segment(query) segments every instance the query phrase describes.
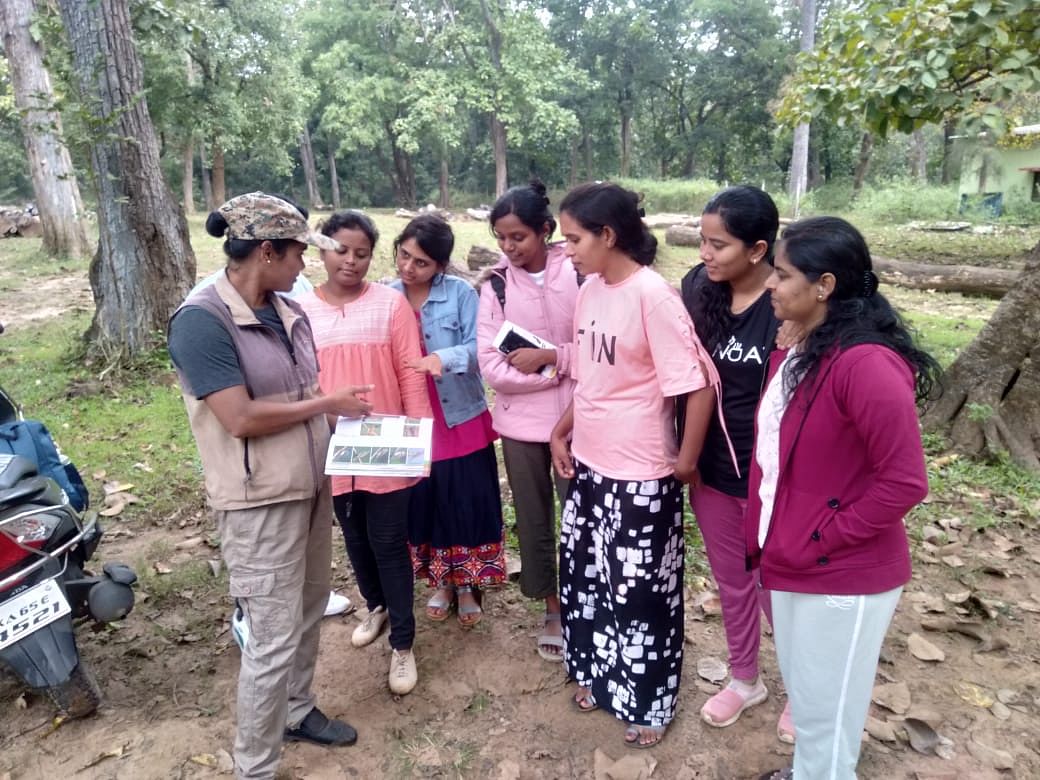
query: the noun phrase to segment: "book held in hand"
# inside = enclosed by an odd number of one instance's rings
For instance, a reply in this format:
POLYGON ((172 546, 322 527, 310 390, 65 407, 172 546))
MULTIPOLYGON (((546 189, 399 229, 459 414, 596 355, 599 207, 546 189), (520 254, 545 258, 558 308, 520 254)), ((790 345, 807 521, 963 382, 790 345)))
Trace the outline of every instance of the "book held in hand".
POLYGON ((334 476, 357 475, 397 477, 428 477, 432 460, 432 418, 418 418, 389 415, 370 415, 362 418, 340 418, 330 440, 325 466, 325 474, 334 476))
MULTIPOLYGON (((498 332, 492 343, 493 346, 504 354, 508 354, 520 348, 546 349, 555 349, 554 345, 518 325, 506 320, 498 332)), ((540 373, 547 378, 553 378, 557 372, 555 365, 545 365, 540 369, 540 373)))

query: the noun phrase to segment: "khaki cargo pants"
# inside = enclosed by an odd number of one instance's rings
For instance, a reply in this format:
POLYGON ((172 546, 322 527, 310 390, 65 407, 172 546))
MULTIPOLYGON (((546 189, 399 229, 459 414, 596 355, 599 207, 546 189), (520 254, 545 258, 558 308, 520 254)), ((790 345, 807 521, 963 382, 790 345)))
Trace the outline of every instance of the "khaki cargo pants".
POLYGON ((216 512, 223 556, 230 575, 230 594, 237 599, 248 620, 250 638, 241 658, 237 697, 237 728, 234 749, 235 775, 241 780, 274 778, 285 728, 297 726, 316 704, 311 688, 318 651, 320 624, 329 595, 332 509, 329 482, 315 499, 284 502, 249 509, 216 512))

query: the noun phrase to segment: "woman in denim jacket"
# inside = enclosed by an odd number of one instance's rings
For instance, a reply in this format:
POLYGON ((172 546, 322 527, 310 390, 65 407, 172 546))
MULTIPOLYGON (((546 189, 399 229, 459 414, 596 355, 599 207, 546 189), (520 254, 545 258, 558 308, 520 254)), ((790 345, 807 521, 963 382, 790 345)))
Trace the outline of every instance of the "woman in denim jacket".
POLYGON ((412 366, 426 376, 434 416, 433 463, 430 477, 414 488, 410 507, 409 532, 416 577, 425 577, 435 592, 426 606, 427 617, 436 621, 446 620, 453 605, 457 605, 458 622, 467 629, 481 620, 480 588, 503 583, 505 576, 502 516, 494 432, 477 361, 476 319, 479 301, 474 288, 463 279, 445 273, 455 241, 450 227, 442 218, 426 214, 411 220, 394 242, 398 278, 391 285, 404 293, 416 314, 425 356, 412 366))

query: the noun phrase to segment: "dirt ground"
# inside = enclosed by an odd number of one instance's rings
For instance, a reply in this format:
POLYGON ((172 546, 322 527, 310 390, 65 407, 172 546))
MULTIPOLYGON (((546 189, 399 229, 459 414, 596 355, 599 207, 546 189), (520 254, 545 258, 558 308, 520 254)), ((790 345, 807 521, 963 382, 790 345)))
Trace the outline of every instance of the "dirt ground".
MULTIPOLYGON (((540 612, 511 584, 487 597, 483 623, 467 633, 453 620, 431 624, 421 613, 427 590, 416 588, 418 687, 410 696, 393 697, 385 685, 390 652, 384 638, 361 650, 349 644, 356 615, 325 620, 315 689, 324 712, 353 722, 361 734, 357 746, 333 751, 299 744, 284 749, 282 777, 310 779, 402 777, 531 778, 748 778, 788 763, 792 750, 775 739, 775 724, 785 701, 771 641, 763 639, 763 674, 772 696, 728 729, 713 729, 699 720, 699 708, 717 686, 697 674, 699 660, 725 657, 724 637, 710 581, 692 583, 688 594, 685 662, 679 714, 661 745, 638 752, 622 745, 622 725, 604 712, 579 714, 569 705, 573 690, 559 665, 542 661, 534 651, 540 612)), ((859 773, 862 778, 926 779, 1040 777, 1040 537, 1031 527, 1040 508, 1018 506, 1013 496, 991 496, 981 490, 969 496, 936 496, 938 524, 926 527, 915 545, 915 574, 904 595, 884 647, 859 773), (962 522, 968 501, 1003 520, 998 532, 962 522)), ((238 654, 228 631, 229 599, 218 590, 200 588, 167 597, 161 610, 145 599, 119 628, 94 632, 86 625, 78 632, 81 650, 101 684, 106 700, 95 717, 55 725, 49 700, 25 693, 13 677, 0 671, 0 780, 70 777, 137 780, 228 776, 238 654)), ((206 544, 182 544, 215 532, 207 517, 191 515, 183 527, 114 523, 95 560, 137 560, 161 538, 172 551, 171 567, 217 557, 206 544)), ((356 603, 358 599, 336 538, 334 580, 356 603)), ((7 307, 3 317, 34 314, 7 307)))

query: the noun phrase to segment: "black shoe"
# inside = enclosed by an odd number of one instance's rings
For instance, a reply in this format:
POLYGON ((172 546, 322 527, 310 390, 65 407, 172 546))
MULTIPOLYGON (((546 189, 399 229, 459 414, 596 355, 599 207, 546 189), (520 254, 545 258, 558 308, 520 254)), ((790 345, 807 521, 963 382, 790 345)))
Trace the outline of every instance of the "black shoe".
POLYGON ((312 743, 324 746, 346 746, 353 745, 357 740, 357 733, 355 729, 345 722, 337 719, 329 719, 315 706, 295 729, 286 729, 282 741, 290 742, 299 741, 312 743))

